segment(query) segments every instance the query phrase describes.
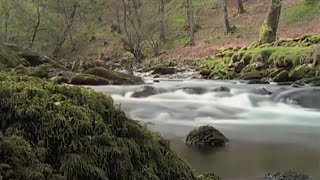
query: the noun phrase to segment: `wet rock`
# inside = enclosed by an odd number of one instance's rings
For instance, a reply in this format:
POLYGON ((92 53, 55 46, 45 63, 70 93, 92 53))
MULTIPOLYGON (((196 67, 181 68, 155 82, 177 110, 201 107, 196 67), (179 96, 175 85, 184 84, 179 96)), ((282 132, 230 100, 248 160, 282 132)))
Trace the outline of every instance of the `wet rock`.
POLYGON ((229 88, 225 86, 221 86, 212 90, 214 92, 230 92, 230 88, 229 88))
POLYGON ((295 82, 289 81, 287 82, 278 82, 277 85, 282 86, 289 86, 293 84, 295 82))
POLYGON ((245 80, 253 80, 262 79, 263 77, 263 73, 261 72, 247 72, 249 73, 245 73, 241 75, 240 79, 245 80))
POLYGON ((50 59, 47 56, 41 55, 37 53, 28 52, 25 52, 18 54, 23 58, 28 61, 31 66, 38 66, 45 63, 51 63, 50 59))
POLYGON ((313 108, 320 109, 320 89, 318 88, 299 88, 289 89, 283 88, 285 89, 280 89, 276 91, 278 92, 273 92, 271 100, 272 99, 273 101, 280 102, 293 103, 301 106, 307 108, 313 108))
POLYGON ((160 78, 160 75, 157 74, 152 77, 154 78, 160 78))
POLYGON ((132 85, 143 84, 143 80, 141 78, 131 75, 119 72, 118 72, 101 67, 97 67, 89 69, 85 71, 84 72, 84 73, 89 74, 103 78, 108 80, 111 84, 118 85, 132 85))
POLYGON ((186 87, 182 88, 183 91, 189 94, 198 94, 198 95, 206 93, 208 91, 204 88, 198 87, 186 87))
POLYGON ((263 88, 258 88, 251 91, 251 93, 255 94, 264 95, 270 95, 273 93, 271 92, 270 91, 265 88, 267 87, 261 87, 263 88))
POLYGON ((152 73, 153 74, 166 75, 171 74, 175 74, 177 71, 177 69, 173 67, 155 67, 152 73))
POLYGON ((294 83, 290 86, 296 88, 299 88, 304 86, 304 84, 294 83))
POLYGON ((311 83, 310 86, 315 87, 319 87, 320 85, 320 81, 315 81, 311 83))
POLYGON ((200 73, 201 76, 206 79, 211 75, 212 71, 208 70, 202 70, 200 73))
POLYGON ((154 83, 160 83, 160 80, 153 80, 154 83))
POLYGON ((189 145, 198 147, 209 148, 221 147, 225 145, 229 141, 220 131, 215 128, 211 126, 202 126, 190 132, 187 136, 186 140, 186 144, 189 145))
POLYGON ((251 80, 246 83, 249 84, 270 84, 268 81, 264 80, 260 79, 262 80, 258 79, 254 79, 256 80, 251 80))
POLYGON ((56 83, 60 84, 64 83, 68 83, 69 81, 67 77, 63 76, 56 76, 49 79, 49 80, 56 83))
POLYGON ((265 180, 311 180, 311 179, 308 175, 302 174, 292 171, 287 171, 285 172, 278 172, 273 174, 269 174, 265 175, 265 180))
POLYGON ((290 73, 286 70, 282 70, 281 72, 274 77, 273 81, 276 82, 285 82, 290 81, 289 74, 290 73))
POLYGON ((75 74, 71 81, 71 84, 78 85, 108 85, 110 84, 109 80, 106 79, 101 77, 95 76, 90 74, 86 74, 80 73, 79 74, 75 74))
POLYGON ((234 65, 234 72, 239 73, 241 72, 246 65, 243 61, 239 62, 236 62, 234 65))
POLYGON ((149 86, 144 86, 138 90, 131 95, 131 97, 138 98, 146 97, 151 96, 157 94, 157 92, 153 87, 149 86))

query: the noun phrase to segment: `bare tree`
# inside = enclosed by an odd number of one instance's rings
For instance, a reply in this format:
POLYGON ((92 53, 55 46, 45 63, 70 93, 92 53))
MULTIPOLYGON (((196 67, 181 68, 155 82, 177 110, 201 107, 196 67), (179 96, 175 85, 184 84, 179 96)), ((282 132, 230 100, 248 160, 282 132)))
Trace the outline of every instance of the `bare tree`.
POLYGON ((223 24, 225 29, 225 33, 228 33, 232 31, 232 29, 229 22, 228 13, 228 4, 227 6, 228 0, 222 0, 222 4, 223 18, 223 24))
POLYGON ((4 28, 4 41, 7 42, 8 42, 8 29, 10 17, 11 14, 10 13, 11 9, 10 2, 6 1, 3 1, 2 5, 2 9, 3 9, 5 15, 4 28))
POLYGON ((238 15, 245 13, 245 10, 243 5, 243 1, 241 0, 237 0, 238 8, 238 15))
POLYGON ((189 44, 190 46, 194 46, 195 44, 194 40, 195 28, 194 14, 193 7, 193 0, 186 0, 186 4, 187 16, 189 32, 190 40, 189 44))
POLYGON ((159 31, 160 35, 160 39, 163 43, 164 42, 166 41, 165 32, 165 13, 164 0, 159 0, 159 6, 160 22, 159 31))
POLYGON ((267 16, 261 28, 260 33, 259 42, 260 44, 267 43, 271 43, 275 41, 276 41, 277 33, 278 26, 281 13, 282 4, 283 0, 271 0, 270 6, 268 11, 267 16))
POLYGON ((55 48, 54 49, 52 53, 53 56, 56 57, 57 57, 60 52, 62 47, 65 42, 68 35, 69 34, 73 24, 76 12, 77 9, 79 5, 78 3, 74 3, 73 5, 73 9, 72 10, 68 21, 65 27, 62 35, 58 41, 55 48))
POLYGON ((36 38, 37 34, 39 30, 39 28, 41 21, 40 3, 40 0, 37 0, 34 5, 36 9, 37 15, 37 20, 35 25, 33 31, 32 37, 30 41, 29 48, 33 48, 32 47, 36 38))

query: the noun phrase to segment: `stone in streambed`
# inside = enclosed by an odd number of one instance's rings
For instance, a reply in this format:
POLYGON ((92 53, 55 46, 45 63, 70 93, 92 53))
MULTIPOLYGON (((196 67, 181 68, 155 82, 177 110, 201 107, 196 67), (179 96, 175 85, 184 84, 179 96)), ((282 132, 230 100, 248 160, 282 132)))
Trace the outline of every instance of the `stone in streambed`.
POLYGON ((230 88, 229 88, 225 86, 221 86, 212 90, 214 92, 230 92, 230 88))
POLYGON ((206 126, 202 126, 190 132, 187 136, 186 140, 186 144, 189 145, 202 148, 210 148, 221 147, 225 145, 229 141, 220 131, 213 127, 208 125, 206 126))
POLYGON ((285 172, 277 172, 273 174, 269 174, 265 175, 265 180, 311 180, 311 179, 308 175, 302 174, 292 171, 287 171, 285 172))
POLYGON ((268 81, 260 79, 254 79, 256 80, 251 80, 246 83, 248 84, 270 84, 268 81))
POLYGON ((173 74, 177 73, 178 70, 176 68, 172 67, 163 67, 159 66, 161 67, 155 67, 152 73, 152 74, 167 75, 173 74))
POLYGON ((138 90, 131 95, 131 97, 138 98, 146 97, 151 96, 157 94, 157 92, 153 87, 149 86, 144 86, 138 90))

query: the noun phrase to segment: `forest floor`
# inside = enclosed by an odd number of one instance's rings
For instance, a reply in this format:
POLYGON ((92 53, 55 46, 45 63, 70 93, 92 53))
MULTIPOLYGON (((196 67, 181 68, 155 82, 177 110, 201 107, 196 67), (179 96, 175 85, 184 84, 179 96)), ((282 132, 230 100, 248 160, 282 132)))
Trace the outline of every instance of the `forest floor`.
MULTIPOLYGON (((239 47, 248 45, 253 42, 258 38, 260 27, 262 25, 268 9, 269 1, 261 0, 247 0, 244 4, 246 9, 246 13, 239 16, 235 16, 237 9, 236 5, 231 3, 229 7, 229 16, 231 25, 235 25, 238 29, 234 34, 224 34, 223 29, 220 12, 218 9, 213 9, 212 5, 210 6, 206 6, 198 11, 198 22, 201 28, 199 30, 196 34, 196 46, 192 47, 186 46, 178 46, 166 51, 165 55, 170 59, 202 59, 212 55, 216 50, 231 47, 239 47)), ((320 10, 317 10, 312 7, 305 7, 303 0, 284 0, 282 15, 279 26, 278 37, 285 38, 295 38, 305 34, 320 34, 320 10)))

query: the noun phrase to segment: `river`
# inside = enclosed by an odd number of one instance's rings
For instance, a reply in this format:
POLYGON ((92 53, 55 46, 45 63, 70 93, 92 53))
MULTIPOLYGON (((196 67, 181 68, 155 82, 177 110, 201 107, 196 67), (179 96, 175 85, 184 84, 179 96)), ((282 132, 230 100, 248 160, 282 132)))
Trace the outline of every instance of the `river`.
POLYGON ((99 92, 112 95, 116 104, 119 104, 129 117, 147 123, 149 128, 159 132, 166 138, 170 140, 172 148, 189 163, 196 173, 202 173, 213 172, 225 179, 240 180, 260 179, 264 174, 287 170, 295 170, 309 175, 314 179, 320 179, 320 109, 304 108, 293 103, 273 102, 269 95, 260 95, 252 92, 263 86, 270 91, 275 91, 281 87, 276 85, 249 85, 235 81, 182 80, 167 81, 148 84, 161 93, 144 98, 133 98, 129 96, 141 86, 96 86, 90 87, 99 92), (212 125, 221 131, 231 142, 223 148, 204 152, 188 147, 184 143, 184 138, 189 131, 199 126, 208 124, 212 125), (213 90, 221 86, 230 88, 230 92, 217 92, 213 90), (193 94, 185 89, 204 89, 205 93, 193 94))

